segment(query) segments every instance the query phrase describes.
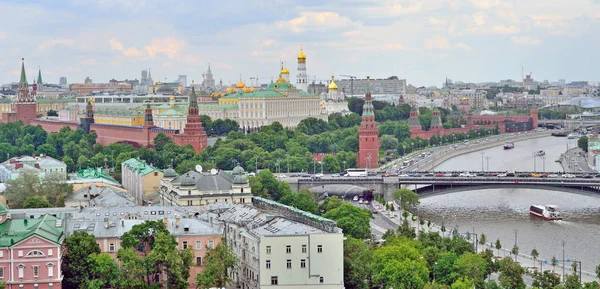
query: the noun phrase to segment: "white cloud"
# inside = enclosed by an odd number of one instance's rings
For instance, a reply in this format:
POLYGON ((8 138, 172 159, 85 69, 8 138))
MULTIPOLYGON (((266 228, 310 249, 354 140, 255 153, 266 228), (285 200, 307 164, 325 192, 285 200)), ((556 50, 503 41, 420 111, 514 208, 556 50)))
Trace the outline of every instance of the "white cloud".
POLYGON ((485 18, 486 20, 486 14, 480 11, 472 15, 472 19, 474 24, 477 26, 481 26, 485 24, 486 23, 485 18))
POLYGON ((288 21, 281 21, 276 24, 276 27, 282 30, 286 30, 298 33, 312 30, 321 31, 331 29, 337 29, 350 27, 354 24, 350 19, 334 12, 302 12, 300 17, 294 18, 288 21))
POLYGON ((70 39, 67 38, 63 39, 53 39, 45 41, 40 45, 37 47, 42 50, 46 49, 51 48, 58 45, 67 46, 72 46, 75 42, 75 40, 74 39, 70 39))
POLYGON ((511 8, 513 7, 511 3, 503 1, 497 0, 471 0, 472 5, 479 9, 503 8, 511 8))
POLYGON ((414 2, 407 5, 399 4, 383 5, 375 7, 370 7, 366 9, 368 15, 374 15, 386 17, 394 17, 413 14, 417 14, 422 12, 424 8, 422 2, 414 2))
POLYGON ((467 51, 471 51, 472 49, 472 47, 464 43, 460 42, 456 44, 455 43, 455 47, 462 50, 467 51))
POLYGON ((535 46, 540 44, 543 42, 539 39, 538 39, 528 36, 514 36, 512 37, 511 38, 512 42, 518 45, 529 46, 535 46))
POLYGON ((434 37, 425 41, 425 48, 430 49, 428 50, 438 49, 443 50, 450 49, 451 47, 447 39, 438 35, 435 35, 434 37))
POLYGON ((434 26, 445 26, 447 23, 448 22, 444 19, 440 18, 431 17, 428 19, 428 23, 434 26))
POLYGON ((134 47, 130 47, 126 49, 125 49, 122 43, 117 40, 113 38, 109 40, 109 44, 112 50, 116 50, 121 52, 124 56, 130 57, 135 56, 140 56, 142 55, 142 51, 134 47))
POLYGON ((519 32, 519 30, 516 26, 512 25, 510 26, 496 25, 492 27, 492 31, 499 34, 515 34, 519 32))
POLYGON ((146 51, 149 56, 154 57, 156 54, 161 53, 167 55, 170 59, 180 54, 187 45, 185 41, 172 37, 165 37, 163 38, 154 38, 149 45, 144 46, 144 50, 146 51))

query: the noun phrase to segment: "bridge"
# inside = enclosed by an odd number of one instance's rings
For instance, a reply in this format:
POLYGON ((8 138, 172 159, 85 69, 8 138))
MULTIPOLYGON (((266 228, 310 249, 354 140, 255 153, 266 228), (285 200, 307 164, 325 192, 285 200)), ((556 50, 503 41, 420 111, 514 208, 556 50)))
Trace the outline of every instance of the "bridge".
POLYGON ((584 118, 586 119, 571 119, 563 120, 565 119, 557 120, 538 120, 538 127, 562 127, 563 125, 568 128, 573 129, 583 127, 592 127, 600 125, 600 119, 584 118))
POLYGON ((535 188, 553 190, 563 190, 567 189, 600 193, 600 178, 595 178, 590 175, 549 173, 543 174, 532 172, 519 172, 509 177, 503 176, 499 173, 482 173, 478 176, 462 176, 458 173, 446 173, 460 176, 435 176, 444 174, 440 172, 435 174, 429 173, 418 177, 416 173, 410 176, 390 177, 379 176, 373 177, 354 177, 304 178, 293 180, 287 180, 294 191, 305 189, 320 193, 327 192, 331 195, 333 194, 346 196, 359 194, 361 190, 355 188, 373 189, 377 192, 391 197, 392 192, 407 185, 415 185, 417 193, 438 192, 451 189, 460 190, 480 189, 486 187, 535 188))

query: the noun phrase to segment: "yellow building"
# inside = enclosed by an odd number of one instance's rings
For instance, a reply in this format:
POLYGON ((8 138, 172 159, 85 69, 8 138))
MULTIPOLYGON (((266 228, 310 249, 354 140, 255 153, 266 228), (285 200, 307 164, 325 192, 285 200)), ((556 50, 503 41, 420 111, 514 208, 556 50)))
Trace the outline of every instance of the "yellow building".
POLYGON ((142 126, 144 122, 144 113, 142 109, 143 105, 138 108, 134 109, 96 109, 94 112, 94 122, 100 124, 118 125, 131 126, 142 126))
POLYGON ((155 94, 170 95, 179 94, 183 94, 184 90, 184 87, 182 83, 173 83, 161 82, 157 82, 153 85, 148 86, 148 93, 155 94))
MULTIPOLYGON (((41 97, 36 99, 36 109, 37 115, 46 116, 49 110, 53 110, 57 112, 70 105, 74 105, 76 102, 76 98, 59 98, 41 97)), ((0 99, 0 120, 3 112, 8 112, 12 111, 12 100, 8 99, 0 99)))
POLYGON ((161 183, 160 182, 163 177, 163 172, 139 159, 132 158, 121 163, 122 182, 123 186, 135 200, 139 205, 143 205, 144 196, 154 193, 159 192, 161 183))

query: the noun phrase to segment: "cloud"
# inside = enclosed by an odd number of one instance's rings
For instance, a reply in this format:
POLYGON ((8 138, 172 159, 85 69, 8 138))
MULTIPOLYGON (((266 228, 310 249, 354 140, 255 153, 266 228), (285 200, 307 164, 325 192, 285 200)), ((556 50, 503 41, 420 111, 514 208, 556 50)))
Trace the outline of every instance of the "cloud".
POLYGON ((471 51, 472 49, 472 47, 464 43, 460 42, 456 44, 455 43, 455 47, 462 50, 467 51, 471 51))
POLYGON ((428 23, 434 26, 445 26, 447 22, 445 19, 431 17, 428 19, 428 23))
POLYGON ((516 26, 512 25, 510 26, 496 25, 492 27, 492 31, 499 34, 515 34, 519 32, 519 30, 516 26))
POLYGON ((472 0, 470 1, 472 5, 479 9, 504 8, 511 8, 513 7, 511 3, 498 0, 472 0))
POLYGON ((515 36, 511 37, 512 42, 518 45, 529 46, 534 46, 538 45, 542 43, 542 41, 538 39, 530 37, 531 36, 515 36))
POLYGON ((142 55, 142 51, 134 47, 130 47, 126 49, 124 47, 122 43, 117 40, 113 38, 109 40, 109 44, 112 50, 116 50, 121 52, 124 56, 130 57, 135 56, 135 57, 140 56, 142 55))
POLYGON ((473 23, 477 26, 481 26, 485 24, 486 20, 485 22, 486 14, 480 11, 472 15, 472 19, 473 23))
POLYGON ((88 58, 90 59, 86 59, 82 61, 81 60, 81 64, 89 65, 93 65, 97 63, 95 62, 98 61, 94 58, 88 58))
POLYGON ((389 44, 385 44, 367 45, 357 46, 353 47, 353 50, 362 51, 370 50, 371 51, 391 51, 408 50, 403 45, 396 43, 391 43, 389 44))
MULTIPOLYGON (((72 46, 75 42, 75 40, 66 38, 67 39, 53 39, 45 41, 40 45, 37 47, 42 50, 46 49, 51 48, 58 45, 67 46, 72 46)), ((0 35, 0 40, 1 38, 1 33, 0 35)))
POLYGON ((300 12, 301 17, 294 18, 288 21, 280 21, 275 26, 281 30, 286 30, 298 33, 315 30, 318 31, 322 31, 332 29, 338 29, 350 27, 354 24, 350 19, 334 12, 300 12))
POLYGON ((144 46, 144 49, 150 57, 154 57, 156 54, 161 53, 166 55, 170 58, 174 57, 181 53, 181 52, 187 45, 185 41, 172 37, 166 37, 164 38, 154 38, 149 45, 144 46))
POLYGON ((437 49, 443 50, 450 49, 451 47, 447 39, 439 36, 440 35, 435 35, 434 38, 429 39, 425 41, 425 47, 430 50, 437 49))
POLYGON ((377 15, 377 17, 394 17, 413 14, 417 14, 423 12, 423 4, 420 2, 415 2, 405 5, 401 4, 383 5, 375 7, 370 7, 366 9, 367 15, 377 15))

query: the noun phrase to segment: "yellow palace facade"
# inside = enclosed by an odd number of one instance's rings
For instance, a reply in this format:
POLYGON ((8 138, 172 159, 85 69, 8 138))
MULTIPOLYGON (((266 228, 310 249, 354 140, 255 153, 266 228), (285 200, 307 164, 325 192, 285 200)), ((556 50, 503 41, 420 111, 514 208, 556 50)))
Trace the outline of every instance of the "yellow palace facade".
MULTIPOLYGON (((70 105, 74 105, 76 100, 73 98, 59 98, 41 97, 36 99, 36 107, 37 115, 42 116, 46 116, 48 111, 53 110, 57 112, 70 105)), ((0 99, 0 120, 3 112, 8 112, 12 111, 12 99, 0 99)))

